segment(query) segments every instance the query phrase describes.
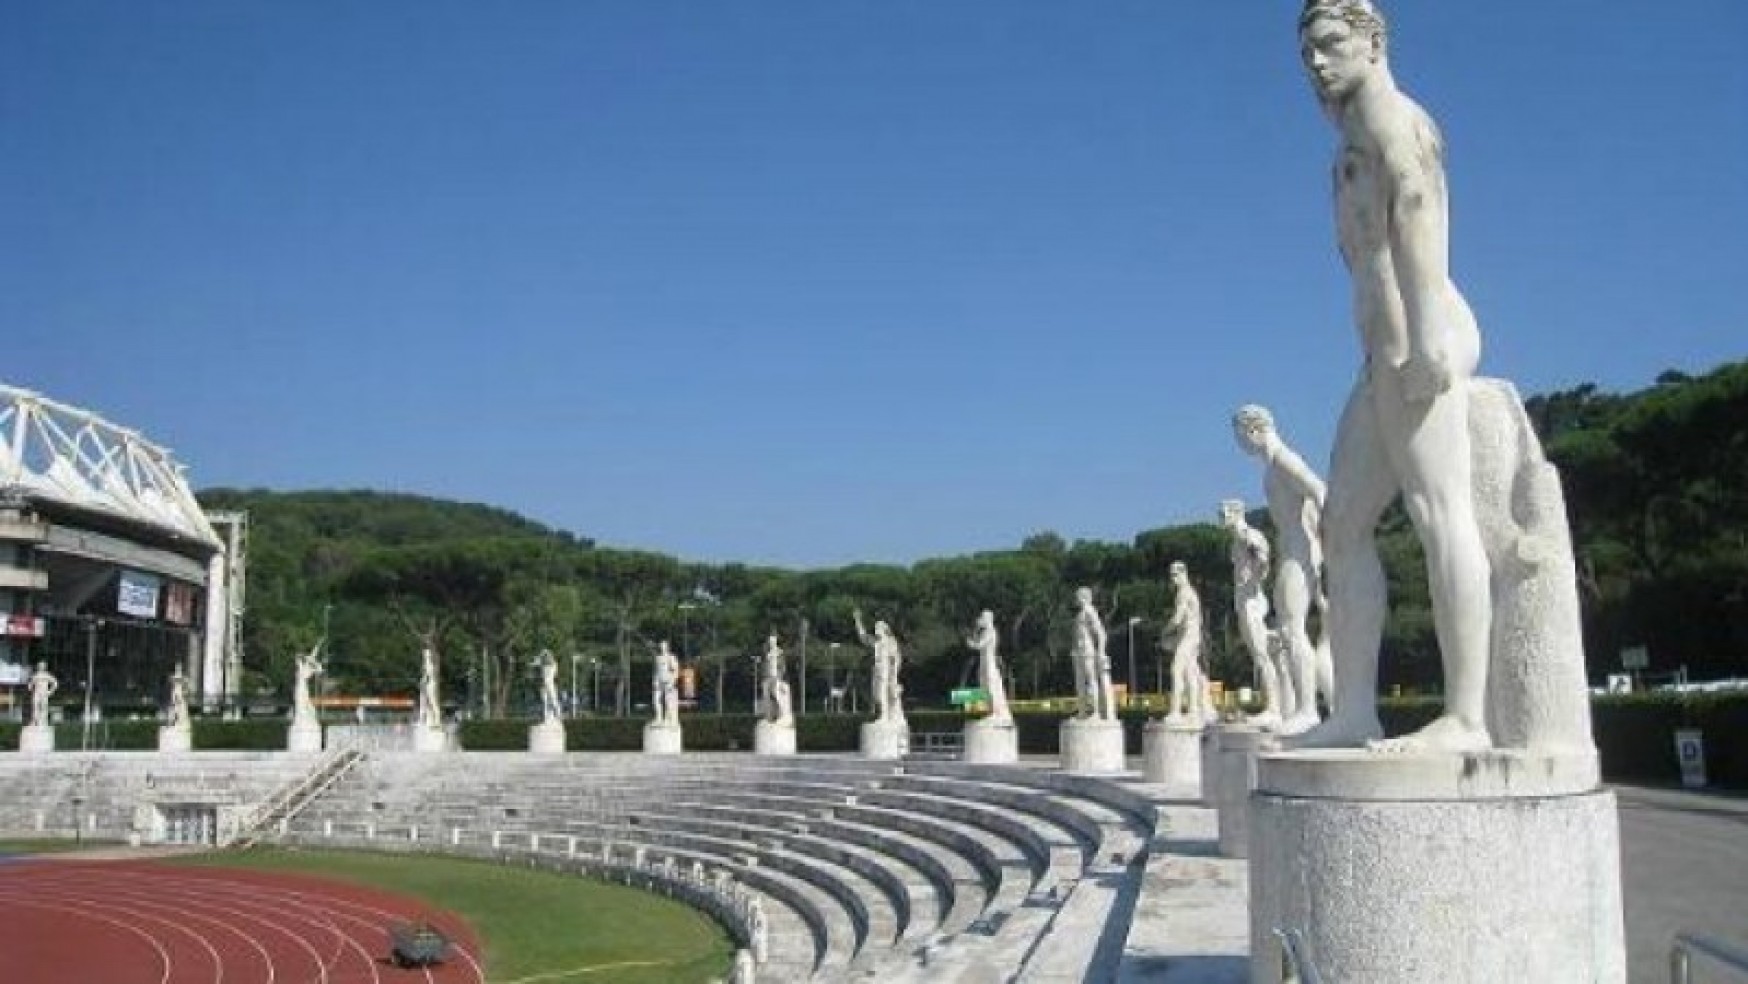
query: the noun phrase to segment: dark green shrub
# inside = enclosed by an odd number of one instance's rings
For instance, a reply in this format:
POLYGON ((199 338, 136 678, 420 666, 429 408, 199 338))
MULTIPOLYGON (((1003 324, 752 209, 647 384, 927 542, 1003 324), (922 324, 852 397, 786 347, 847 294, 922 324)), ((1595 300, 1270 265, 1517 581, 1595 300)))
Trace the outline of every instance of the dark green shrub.
POLYGON ((287 744, 288 720, 271 718, 231 720, 197 718, 192 721, 193 747, 198 750, 236 750, 283 751, 287 744))

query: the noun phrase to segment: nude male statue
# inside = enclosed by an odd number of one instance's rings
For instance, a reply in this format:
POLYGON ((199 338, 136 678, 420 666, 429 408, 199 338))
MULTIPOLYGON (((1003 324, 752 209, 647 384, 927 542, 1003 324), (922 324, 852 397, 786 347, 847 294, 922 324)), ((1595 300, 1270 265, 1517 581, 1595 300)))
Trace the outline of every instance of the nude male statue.
POLYGON ((1484 716, 1492 609, 1489 565, 1472 500, 1468 381, 1475 375, 1482 345, 1475 317, 1450 277, 1448 207, 1441 135, 1430 116, 1397 87, 1388 62, 1386 25, 1369 0, 1307 0, 1299 20, 1302 61, 1339 139, 1334 165, 1336 226, 1341 253, 1353 279, 1354 317, 1365 358, 1337 431, 1323 523, 1336 694, 1332 718, 1291 742, 1300 748, 1371 743, 1380 749, 1466 751, 1491 747, 1484 716), (1399 493, 1424 547, 1444 675, 1444 714, 1414 735, 1382 743, 1375 701, 1379 649, 1386 606, 1386 583, 1373 535, 1383 511, 1399 493))
POLYGON ((187 680, 180 665, 176 665, 173 670, 170 680, 166 726, 172 728, 187 728, 189 724, 189 711, 187 687, 187 680))
POLYGON ((49 700, 59 688, 58 679, 46 669, 46 662, 39 662, 27 683, 31 702, 30 725, 39 727, 49 725, 49 700))
POLYGON ((1282 441, 1270 411, 1258 405, 1245 405, 1233 417, 1234 434, 1242 449, 1264 461, 1264 494, 1277 534, 1272 599, 1285 653, 1282 670, 1289 675, 1293 704, 1281 708, 1284 718, 1278 733, 1289 735, 1303 732, 1320 722, 1316 699, 1319 690, 1332 700, 1331 687, 1320 667, 1319 647, 1313 642, 1305 625, 1310 609, 1322 601, 1320 524, 1326 493, 1325 485, 1297 453, 1282 441))
POLYGON ((1075 617, 1072 661, 1075 667, 1080 706, 1078 717, 1112 721, 1117 720, 1107 647, 1108 637, 1098 611, 1094 606, 1092 589, 1082 586, 1075 591, 1077 610, 1075 617))
POLYGON ((993 724, 1011 724, 1013 719, 1005 694, 1005 687, 998 654, 999 640, 993 612, 986 610, 980 614, 972 635, 967 639, 967 645, 979 653, 979 683, 988 696, 989 714, 981 720, 993 724))
POLYGON ((1187 567, 1181 560, 1170 564, 1170 579, 1174 589, 1173 609, 1164 629, 1162 643, 1173 643, 1171 702, 1166 721, 1190 720, 1199 723, 1212 719, 1213 711, 1209 698, 1207 680, 1200 663, 1203 632, 1202 608, 1199 596, 1189 581, 1187 567))
POLYGON ((542 650, 539 659, 540 681, 540 692, 543 723, 553 723, 562 720, 563 714, 557 683, 558 663, 554 654, 549 650, 542 650))
POLYGON ((1243 501, 1226 499, 1220 506, 1221 525, 1232 535, 1229 553, 1234 575, 1233 599, 1241 637, 1252 658, 1256 681, 1264 696, 1264 709, 1248 719, 1250 723, 1267 728, 1277 728, 1283 720, 1283 708, 1293 702, 1286 692, 1287 684, 1269 644, 1267 581, 1271 562, 1271 552, 1267 539, 1247 522, 1243 501))
POLYGON ((324 672, 325 668, 319 659, 324 642, 320 641, 308 652, 296 654, 293 699, 293 723, 313 723, 317 722, 317 712, 311 696, 311 685, 314 677, 324 672))
POLYGON ((900 648, 887 623, 882 620, 876 620, 872 634, 865 629, 860 609, 853 611, 858 636, 872 651, 872 665, 871 684, 878 720, 903 722, 905 718, 902 705, 902 687, 899 682, 901 655, 900 648))
POLYGON ((664 640, 659 643, 652 670, 652 706, 655 724, 678 725, 678 686, 680 669, 677 656, 672 652, 668 642, 664 640))
POLYGON ((417 709, 417 722, 421 727, 434 728, 442 726, 436 651, 428 646, 422 649, 417 709))
POLYGON ((784 652, 775 633, 768 636, 762 664, 763 671, 761 687, 762 697, 766 719, 775 722, 790 719, 790 715, 780 709, 777 697, 777 684, 785 682, 784 652))

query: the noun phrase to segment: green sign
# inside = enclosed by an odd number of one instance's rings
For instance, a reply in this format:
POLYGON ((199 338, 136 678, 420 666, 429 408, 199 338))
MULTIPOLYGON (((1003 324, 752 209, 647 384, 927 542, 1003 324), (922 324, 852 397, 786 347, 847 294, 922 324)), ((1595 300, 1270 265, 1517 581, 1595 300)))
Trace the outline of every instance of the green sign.
POLYGON ((988 701, 988 693, 982 688, 963 688, 952 690, 950 694, 950 703, 955 706, 988 701))

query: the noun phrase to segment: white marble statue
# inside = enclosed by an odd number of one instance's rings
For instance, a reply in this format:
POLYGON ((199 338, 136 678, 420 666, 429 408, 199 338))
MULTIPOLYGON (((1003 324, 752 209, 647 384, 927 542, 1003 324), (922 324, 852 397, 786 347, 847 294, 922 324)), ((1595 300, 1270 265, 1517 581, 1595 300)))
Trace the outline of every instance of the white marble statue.
POLYGON ((1283 634, 1284 658, 1275 660, 1289 679, 1282 696, 1292 695, 1292 705, 1282 707, 1283 720, 1278 730, 1283 734, 1297 734, 1317 724, 1320 719, 1317 703, 1318 693, 1332 701, 1327 639, 1313 641, 1306 627, 1309 611, 1322 603, 1320 521, 1326 495, 1325 485, 1300 456, 1283 442, 1269 409, 1247 404, 1235 413, 1232 426, 1241 448, 1264 461, 1264 493, 1277 538, 1273 563, 1273 602, 1278 630, 1283 634))
POLYGON ((1244 503, 1239 500, 1225 500, 1220 505, 1220 523, 1232 535, 1229 552, 1234 578, 1233 599, 1241 638, 1251 655, 1257 683, 1264 696, 1264 708, 1249 718, 1250 723, 1263 727, 1276 727, 1282 722, 1282 706, 1291 702, 1285 698, 1283 674, 1279 672, 1268 642, 1269 603, 1266 590, 1271 554, 1267 539, 1246 521, 1244 503))
POLYGON ((421 652, 421 666, 419 679, 416 721, 421 728, 441 728, 441 720, 437 659, 434 649, 425 646, 421 652))
POLYGON ((772 634, 768 636, 766 649, 762 661, 762 700, 765 718, 774 723, 793 723, 793 711, 789 704, 786 678, 784 652, 776 635, 772 634), (784 693, 781 704, 777 692, 780 684, 784 693))
POLYGON ((905 719, 902 703, 902 686, 898 680, 902 661, 901 651, 897 640, 884 620, 876 620, 872 634, 866 630, 859 608, 853 612, 858 637, 872 650, 871 688, 878 721, 902 723, 905 719))
POLYGON ((309 652, 295 654, 292 725, 314 725, 319 718, 312 699, 311 688, 313 678, 326 671, 320 659, 323 642, 318 642, 309 652))
POLYGON ((166 727, 178 729, 188 728, 190 724, 187 685, 187 680, 180 665, 176 665, 173 670, 169 683, 169 696, 166 721, 166 727))
POLYGON ((654 712, 654 723, 662 725, 679 726, 678 687, 680 669, 677 656, 673 653, 668 642, 664 640, 659 643, 653 666, 652 683, 652 708, 654 712))
POLYGON ((1099 614, 1093 603, 1093 593, 1090 587, 1080 587, 1075 594, 1077 609, 1074 619, 1073 648, 1071 658, 1075 671, 1079 708, 1078 717, 1113 721, 1117 719, 1115 696, 1111 681, 1107 634, 1099 614))
POLYGON ((540 693, 543 723, 554 723, 562 720, 563 712, 557 682, 558 662, 554 654, 549 650, 542 650, 539 659, 540 683, 540 693))
POLYGON ((986 610, 980 614, 972 635, 967 639, 967 645, 979 652, 978 666, 980 687, 987 693, 989 712, 982 720, 997 725, 1012 724, 1013 720, 1006 696, 1004 679, 998 653, 999 639, 993 612, 986 610))
POLYGON ((1323 527, 1336 696, 1332 718, 1292 742, 1303 747, 1370 744, 1383 751, 1474 751, 1493 746, 1591 748, 1570 545, 1560 484, 1508 383, 1475 378, 1481 351, 1479 325, 1449 273, 1449 213, 1442 137, 1431 116, 1398 88, 1389 65, 1385 22, 1366 0, 1310 0, 1299 19, 1302 60, 1339 141, 1333 164, 1337 241, 1353 281, 1354 317, 1363 352, 1361 368, 1336 434, 1323 527), (1399 494, 1424 548, 1444 685, 1444 713, 1413 735, 1382 742, 1376 709, 1377 663, 1388 598, 1373 533, 1385 509, 1399 494))
POLYGON ((49 724, 49 700, 59 689, 58 679, 46 669, 46 662, 39 662, 27 683, 30 699, 30 715, 28 723, 32 726, 45 727, 49 724))
POLYGON ((1201 666, 1201 654, 1204 634, 1202 608, 1199 596, 1190 581, 1186 564, 1178 560, 1170 565, 1170 579, 1174 590, 1173 607, 1164 629, 1164 641, 1173 645, 1171 699, 1166 721, 1201 724, 1213 719, 1215 715, 1209 691, 1208 679, 1201 666))

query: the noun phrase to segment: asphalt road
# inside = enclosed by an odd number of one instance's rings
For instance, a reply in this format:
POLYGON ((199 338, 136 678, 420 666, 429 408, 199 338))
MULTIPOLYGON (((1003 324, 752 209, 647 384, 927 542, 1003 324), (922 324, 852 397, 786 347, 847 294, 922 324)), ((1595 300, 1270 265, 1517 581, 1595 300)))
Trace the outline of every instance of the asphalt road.
MULTIPOLYGON (((1630 981, 1634 984, 1663 984, 1669 980, 1669 949, 1676 932, 1699 933, 1748 950, 1748 797, 1624 786, 1614 787, 1619 803, 1625 919, 1630 981)), ((1748 984, 1748 974, 1732 974, 1695 962, 1694 984, 1748 984)))

